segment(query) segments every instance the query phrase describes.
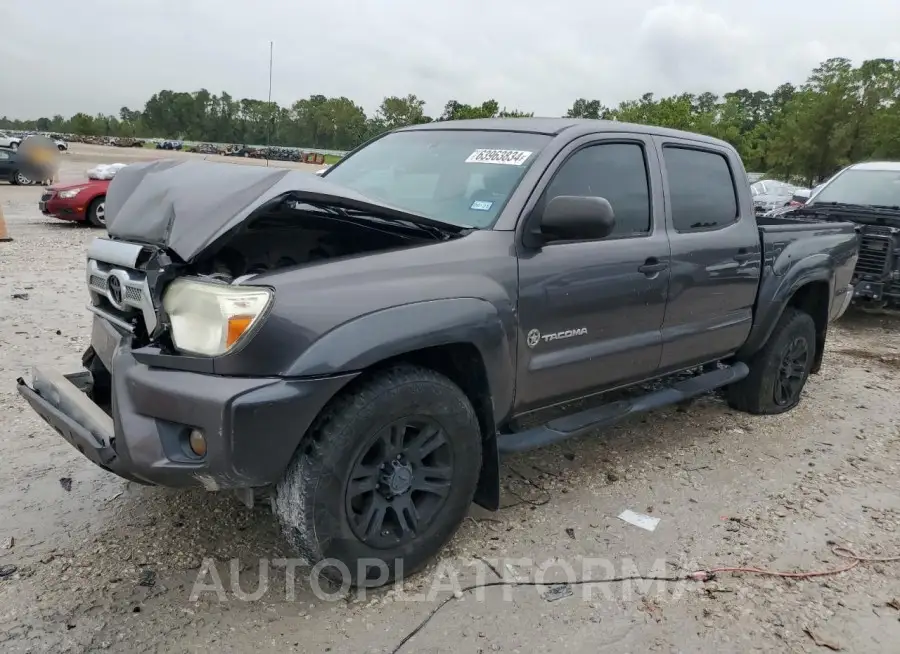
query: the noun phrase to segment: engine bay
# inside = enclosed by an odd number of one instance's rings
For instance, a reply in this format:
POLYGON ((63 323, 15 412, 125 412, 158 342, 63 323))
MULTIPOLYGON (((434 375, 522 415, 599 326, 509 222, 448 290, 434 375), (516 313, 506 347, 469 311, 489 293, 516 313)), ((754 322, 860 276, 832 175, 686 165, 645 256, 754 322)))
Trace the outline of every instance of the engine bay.
POLYGON ((288 208, 282 208, 257 218, 232 235, 218 247, 211 249, 211 253, 193 264, 193 273, 229 282, 240 277, 293 267, 411 246, 434 241, 429 236, 394 225, 368 224, 327 214, 288 208))

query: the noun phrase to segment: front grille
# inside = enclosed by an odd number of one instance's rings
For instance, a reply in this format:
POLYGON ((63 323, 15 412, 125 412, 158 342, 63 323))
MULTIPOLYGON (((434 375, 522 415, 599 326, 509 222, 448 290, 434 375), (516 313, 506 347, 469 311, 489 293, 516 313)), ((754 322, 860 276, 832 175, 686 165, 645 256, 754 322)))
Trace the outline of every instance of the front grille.
POLYGON ((862 234, 860 244, 859 255, 855 271, 859 276, 880 279, 887 274, 892 252, 892 240, 890 234, 883 235, 867 228, 866 232, 862 234))
POLYGON ((89 259, 87 280, 93 306, 111 319, 132 326, 136 318, 141 317, 147 332, 152 331, 156 324, 156 317, 149 290, 147 286, 145 273, 134 269, 110 264, 99 260, 89 259), (117 302, 112 301, 117 297, 111 290, 109 280, 113 277, 118 278, 120 295, 117 302))
POLYGON ((54 194, 54 192, 46 192, 41 196, 40 201, 42 202, 46 202, 53 198, 54 194))

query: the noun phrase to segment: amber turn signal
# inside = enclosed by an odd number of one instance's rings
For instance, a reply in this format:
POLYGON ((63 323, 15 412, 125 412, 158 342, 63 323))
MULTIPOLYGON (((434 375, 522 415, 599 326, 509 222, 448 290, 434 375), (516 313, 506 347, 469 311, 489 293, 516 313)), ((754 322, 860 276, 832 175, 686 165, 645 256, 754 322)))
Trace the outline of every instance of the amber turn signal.
POLYGON ((207 451, 207 444, 204 435, 197 429, 191 431, 189 438, 189 447, 194 454, 201 457, 205 456, 207 451))

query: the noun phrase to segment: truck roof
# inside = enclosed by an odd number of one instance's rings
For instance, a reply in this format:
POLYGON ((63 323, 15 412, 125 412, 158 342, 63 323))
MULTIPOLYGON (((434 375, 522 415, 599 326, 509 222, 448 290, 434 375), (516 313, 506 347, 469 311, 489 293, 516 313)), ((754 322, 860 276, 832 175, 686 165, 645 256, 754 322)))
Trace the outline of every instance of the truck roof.
POLYGON ((493 118, 445 121, 438 121, 405 127, 397 131, 453 130, 509 131, 532 133, 555 136, 569 130, 576 136, 604 132, 626 132, 651 135, 675 137, 732 148, 730 144, 722 140, 696 133, 648 125, 606 120, 574 118, 532 117, 523 118, 493 118))

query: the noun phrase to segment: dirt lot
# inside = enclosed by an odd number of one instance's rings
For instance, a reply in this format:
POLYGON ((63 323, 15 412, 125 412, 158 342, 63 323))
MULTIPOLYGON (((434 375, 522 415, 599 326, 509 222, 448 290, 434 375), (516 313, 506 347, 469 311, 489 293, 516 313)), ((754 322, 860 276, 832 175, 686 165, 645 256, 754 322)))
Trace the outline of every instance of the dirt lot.
MULTIPOLYGON (((391 652, 455 586, 495 578, 481 556, 507 578, 533 578, 554 561, 544 580, 563 580, 567 565, 577 577, 605 578, 638 572, 666 576, 719 566, 755 566, 783 570, 826 570, 850 564, 832 552, 833 543, 872 556, 900 555, 900 379, 900 321, 852 313, 832 329, 824 371, 810 381, 802 406, 785 416, 759 418, 733 412, 713 396, 686 408, 663 410, 602 434, 506 461, 504 509, 492 516, 475 509, 436 566, 396 589, 324 599, 301 567, 287 592, 284 567, 260 567, 260 563, 290 556, 265 509, 247 510, 231 496, 130 486, 92 466, 36 418, 14 391, 15 379, 36 363, 75 370, 90 333, 83 274, 85 245, 100 232, 42 217, 35 208, 41 189, 0 186, 0 202, 15 242, 0 245, 0 407, 4 422, 0 444, 0 652, 248 652, 391 652), (626 508, 661 518, 656 531, 643 531, 615 517, 626 508), (201 572, 205 585, 221 579, 225 592, 191 596, 201 572), (259 599, 249 597, 266 576, 259 599)), ((900 636, 900 563, 867 563, 842 574, 805 580, 724 574, 710 584, 647 582, 574 587, 572 596, 550 602, 540 587, 492 588, 449 602, 401 652, 743 652, 754 650, 805 652, 896 652, 900 636)), ((74 180, 91 164, 158 156, 156 152, 74 145, 62 172, 63 181, 74 180)))

